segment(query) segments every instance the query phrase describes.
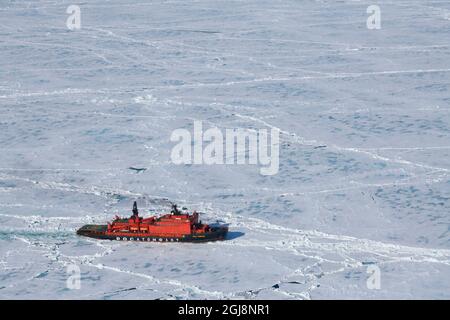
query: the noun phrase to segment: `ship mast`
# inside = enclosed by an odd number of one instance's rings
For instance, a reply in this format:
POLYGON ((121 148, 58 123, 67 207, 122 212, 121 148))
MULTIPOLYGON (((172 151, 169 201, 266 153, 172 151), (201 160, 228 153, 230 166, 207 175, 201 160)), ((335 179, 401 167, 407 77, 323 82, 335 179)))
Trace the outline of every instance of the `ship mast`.
POLYGON ((138 211, 137 207, 137 203, 138 202, 134 201, 133 208, 132 213, 133 211, 133 217, 138 217, 139 212, 138 211))

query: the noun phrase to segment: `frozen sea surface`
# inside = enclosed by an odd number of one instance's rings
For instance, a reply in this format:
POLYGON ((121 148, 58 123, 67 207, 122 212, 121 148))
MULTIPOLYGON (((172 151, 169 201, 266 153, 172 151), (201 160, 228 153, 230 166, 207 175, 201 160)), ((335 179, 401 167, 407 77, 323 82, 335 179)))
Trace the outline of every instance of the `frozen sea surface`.
POLYGON ((450 298, 450 1, 376 1, 381 9, 381 30, 368 30, 366 9, 373 1, 146 1, 86 1, 81 4, 81 30, 69 31, 66 26, 68 1, 4 1, 0 1, 0 298, 119 299, 139 298, 186 299, 236 298, 301 299, 344 298, 450 298), (170 135, 175 128, 192 129, 193 120, 202 120, 206 127, 233 128, 280 128, 280 172, 273 176, 260 176, 258 166, 176 166, 170 162, 170 135), (128 215, 133 200, 138 199, 143 214, 168 210, 166 198, 204 213, 203 221, 221 220, 230 224, 230 240, 205 244, 157 244, 96 241, 75 236, 75 230, 85 223, 110 221, 115 214, 128 215), (67 289, 67 267, 74 264, 81 268, 81 289, 67 289), (369 265, 380 269, 380 287, 377 291, 367 286, 369 265), (138 173, 129 167, 148 169, 138 173))

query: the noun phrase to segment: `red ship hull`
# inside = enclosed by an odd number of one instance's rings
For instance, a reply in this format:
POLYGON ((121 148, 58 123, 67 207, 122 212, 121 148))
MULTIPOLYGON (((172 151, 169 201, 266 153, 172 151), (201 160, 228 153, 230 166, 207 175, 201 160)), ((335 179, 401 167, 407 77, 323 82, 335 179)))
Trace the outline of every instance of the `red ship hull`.
POLYGON ((126 241, 157 242, 200 242, 224 240, 228 232, 228 226, 212 226, 198 222, 199 215, 195 211, 193 214, 181 213, 174 204, 171 214, 167 214, 160 217, 155 217, 143 218, 139 217, 136 202, 133 207, 133 215, 129 218, 123 219, 118 217, 112 222, 105 225, 86 225, 77 230, 77 234, 83 236, 99 239, 126 241))
POLYGON ((128 233, 122 232, 113 234, 106 232, 107 228, 107 225, 85 225, 77 231, 78 235, 84 236, 92 238, 108 240, 127 241, 154 242, 204 242, 225 240, 229 228, 225 226, 211 228, 210 232, 203 233, 179 235, 157 234, 139 233, 128 233))

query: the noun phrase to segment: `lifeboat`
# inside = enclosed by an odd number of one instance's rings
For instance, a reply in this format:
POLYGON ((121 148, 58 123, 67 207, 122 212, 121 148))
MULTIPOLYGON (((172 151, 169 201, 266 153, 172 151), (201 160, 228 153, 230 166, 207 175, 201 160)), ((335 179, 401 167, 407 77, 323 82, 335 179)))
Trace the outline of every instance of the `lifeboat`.
POLYGON ((154 216, 146 218, 140 218, 136 202, 134 202, 131 218, 121 218, 117 216, 113 221, 104 225, 85 225, 76 231, 78 235, 99 239, 126 241, 159 242, 200 242, 224 240, 228 232, 228 226, 224 225, 214 226, 203 224, 199 220, 199 214, 195 211, 191 214, 185 213, 179 210, 174 204, 170 214, 166 214, 159 217, 154 216))

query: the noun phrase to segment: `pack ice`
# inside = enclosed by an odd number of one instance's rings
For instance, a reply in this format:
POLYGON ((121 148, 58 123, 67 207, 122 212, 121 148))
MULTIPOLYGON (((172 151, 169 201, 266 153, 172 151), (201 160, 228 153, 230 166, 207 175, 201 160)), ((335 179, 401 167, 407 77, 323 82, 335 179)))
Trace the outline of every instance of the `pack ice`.
POLYGON ((0 299, 225 299, 450 298, 450 2, 439 0, 379 0, 380 28, 368 28, 370 1, 257 0, 173 1, 91 0, 79 4, 80 28, 68 28, 68 2, 24 0, 0 2, 0 299), (178 165, 171 163, 172 131, 192 128, 194 121, 202 121, 204 128, 279 129, 279 173, 265 177, 256 165, 178 165), (200 212, 202 221, 228 223, 230 230, 228 241, 200 244, 147 243, 102 241, 78 237, 74 232, 82 225, 111 221, 116 214, 129 217, 131 204, 137 199, 142 215, 169 212, 168 200, 200 212))

